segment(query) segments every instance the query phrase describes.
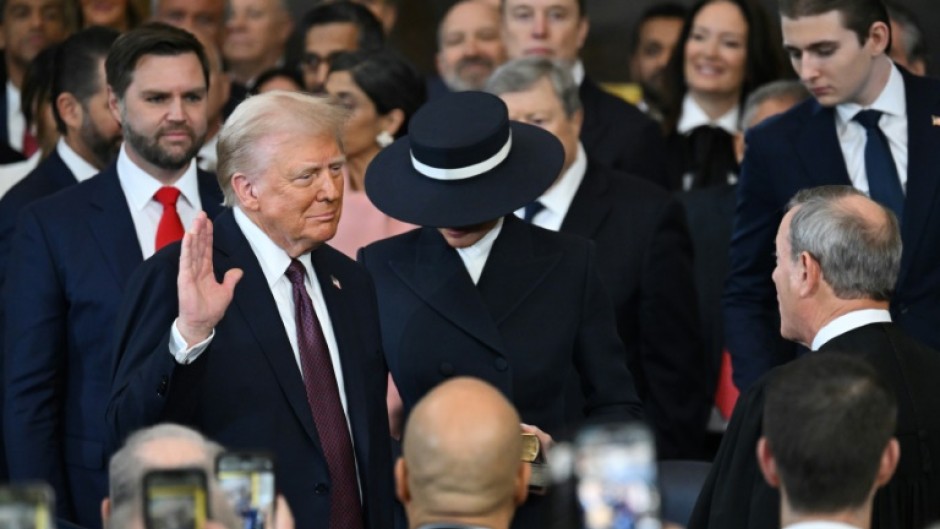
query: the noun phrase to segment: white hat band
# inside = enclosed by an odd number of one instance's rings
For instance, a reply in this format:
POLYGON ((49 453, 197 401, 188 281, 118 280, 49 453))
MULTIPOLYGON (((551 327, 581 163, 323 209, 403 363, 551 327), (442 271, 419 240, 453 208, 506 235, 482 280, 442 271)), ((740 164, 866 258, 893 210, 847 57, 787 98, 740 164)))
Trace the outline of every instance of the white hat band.
POLYGON ((438 180, 460 180, 474 177, 487 172, 498 166, 503 161, 507 158, 511 150, 512 138, 511 130, 509 136, 503 147, 492 156, 487 159, 469 166, 454 168, 440 168, 427 165, 417 160, 412 151, 411 158, 413 167, 420 173, 428 177, 438 180))

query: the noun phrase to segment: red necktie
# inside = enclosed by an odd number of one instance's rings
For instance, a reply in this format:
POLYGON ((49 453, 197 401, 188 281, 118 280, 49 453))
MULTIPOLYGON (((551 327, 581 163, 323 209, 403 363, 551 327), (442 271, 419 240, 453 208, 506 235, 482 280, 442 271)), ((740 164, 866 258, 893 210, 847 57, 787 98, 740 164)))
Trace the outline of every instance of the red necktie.
POLYGON ((734 384, 732 378, 732 366, 730 353, 723 348, 718 385, 715 398, 716 405, 725 420, 729 420, 731 416, 739 395, 739 391, 734 384))
POLYGON ((304 385, 318 435, 327 463, 331 481, 329 529, 363 529, 362 512, 352 443, 334 372, 334 368, 323 332, 304 283, 306 271, 302 264, 294 258, 285 273, 292 285, 297 331, 297 342, 304 385))
POLYGON ((25 157, 29 158, 37 151, 39 147, 37 139, 29 130, 30 129, 26 128, 23 135, 23 144, 22 152, 25 157))
POLYGON ((180 194, 180 190, 173 187, 165 186, 158 189, 153 198, 163 206, 163 212, 157 228, 155 243, 155 251, 158 251, 168 244, 182 239, 184 233, 184 229, 180 218, 176 208, 176 204, 180 194))

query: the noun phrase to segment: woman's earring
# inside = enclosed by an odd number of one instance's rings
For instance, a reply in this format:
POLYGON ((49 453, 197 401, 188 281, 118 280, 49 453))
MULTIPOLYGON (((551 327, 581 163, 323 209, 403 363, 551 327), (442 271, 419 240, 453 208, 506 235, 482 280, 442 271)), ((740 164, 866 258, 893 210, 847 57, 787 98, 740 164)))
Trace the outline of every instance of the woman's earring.
POLYGON ((384 148, 390 145, 394 142, 394 137, 386 130, 382 130, 375 138, 376 143, 382 148, 384 148))

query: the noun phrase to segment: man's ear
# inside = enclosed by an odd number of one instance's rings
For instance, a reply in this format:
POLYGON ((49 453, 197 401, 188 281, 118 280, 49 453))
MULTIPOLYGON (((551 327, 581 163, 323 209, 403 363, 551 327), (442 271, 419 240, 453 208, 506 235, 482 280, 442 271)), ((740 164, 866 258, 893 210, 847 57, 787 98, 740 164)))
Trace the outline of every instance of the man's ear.
POLYGON ((780 488, 780 480, 776 468, 776 464, 767 439, 762 436, 759 440, 756 449, 756 454, 760 468, 765 480, 772 488, 780 488))
POLYGON ((890 28, 885 22, 877 21, 872 24, 869 30, 868 43, 872 46, 871 55, 878 55, 886 52, 890 36, 890 28))
POLYGON ((63 92, 58 96, 54 102, 57 111, 62 120, 69 129, 79 129, 82 123, 84 111, 81 104, 77 100, 74 95, 68 92, 63 92))
POLYGON ((411 499, 410 492, 407 481, 408 476, 408 472, 405 460, 401 457, 399 457, 396 462, 394 468, 395 488, 396 496, 401 503, 407 506, 411 499))
POLYGON ((109 497, 105 497, 102 501, 100 506, 102 522, 103 527, 105 528, 109 527, 109 524, 111 512, 111 507, 109 497))
POLYGON ((900 449, 899 444, 896 438, 891 438, 883 451, 875 481, 875 487, 879 488, 884 485, 890 480, 894 473, 900 458, 900 449))
POLYGON ((799 264, 802 270, 799 292, 800 296, 806 298, 816 292, 820 285, 822 280, 822 272, 818 261, 808 252, 804 251, 799 256, 799 264))
POLYGON ((531 464, 527 463, 520 463, 515 482, 514 498, 516 506, 522 505, 525 501, 528 495, 528 487, 531 477, 531 464))
POLYGON ((108 85, 108 106, 111 113, 115 120, 119 123, 123 124, 120 108, 120 102, 111 85, 108 85))
POLYGON ((257 187, 255 182, 244 173, 236 172, 231 179, 231 186, 242 208, 247 211, 255 211, 259 208, 257 187))

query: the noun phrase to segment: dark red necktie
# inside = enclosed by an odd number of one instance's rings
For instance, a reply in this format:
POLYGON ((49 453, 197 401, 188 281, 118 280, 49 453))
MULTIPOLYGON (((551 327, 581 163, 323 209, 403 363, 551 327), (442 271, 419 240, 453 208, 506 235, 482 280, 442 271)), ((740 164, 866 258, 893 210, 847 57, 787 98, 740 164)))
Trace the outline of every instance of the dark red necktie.
POLYGON ((331 480, 329 529, 363 529, 362 511, 352 444, 345 414, 341 402, 333 365, 325 338, 304 283, 306 271, 302 264, 294 258, 285 272, 292 286, 297 332, 297 342, 304 385, 318 435, 327 463, 331 480))
POLYGON ((184 229, 180 218, 176 208, 177 201, 180 195, 180 190, 173 187, 166 186, 161 188, 154 194, 154 199, 163 206, 163 212, 157 228, 155 243, 155 251, 158 251, 166 245, 182 239, 184 233, 184 229))
POLYGON ((39 148, 38 139, 26 128, 23 135, 23 146, 22 151, 23 155, 27 158, 31 157, 39 148))

